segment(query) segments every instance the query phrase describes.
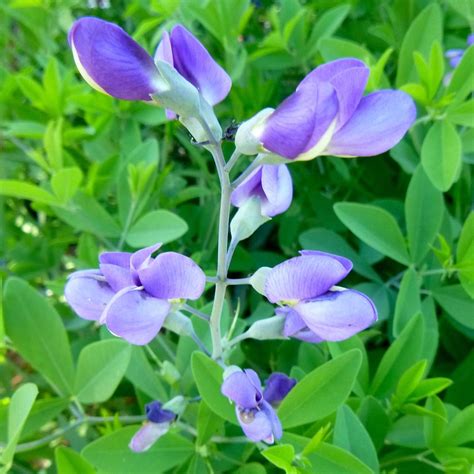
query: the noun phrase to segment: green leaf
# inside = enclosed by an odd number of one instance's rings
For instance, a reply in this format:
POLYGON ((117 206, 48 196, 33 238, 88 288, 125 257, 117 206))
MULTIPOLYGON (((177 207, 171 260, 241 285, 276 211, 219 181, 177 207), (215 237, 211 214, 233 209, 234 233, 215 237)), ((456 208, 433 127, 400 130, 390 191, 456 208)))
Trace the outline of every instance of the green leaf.
POLYGON ((238 424, 236 417, 234 408, 230 401, 219 391, 223 381, 223 369, 214 361, 201 352, 193 352, 191 360, 191 366, 194 379, 199 392, 202 398, 211 410, 222 418, 235 424, 238 424))
POLYGON ((95 474, 96 472, 91 464, 88 463, 81 455, 70 448, 63 446, 58 446, 55 450, 55 457, 57 472, 57 474, 95 474))
POLYGON ((63 119, 61 119, 49 121, 43 138, 43 142, 49 164, 54 170, 60 170, 63 166, 63 158, 62 137, 63 119))
POLYGON ((390 427, 391 421, 380 401, 371 396, 367 396, 362 400, 357 413, 359 418, 364 425, 372 440, 377 452, 384 444, 385 438, 390 427))
POLYGON ((438 303, 453 319, 462 325, 470 329, 474 329, 474 319, 472 313, 473 305, 473 301, 460 285, 454 285, 450 286, 440 287, 433 290, 433 296, 438 303))
POLYGON ((450 123, 446 121, 437 121, 429 130, 423 142, 421 153, 421 160, 424 170, 435 187, 439 190, 444 192, 449 190, 452 185, 458 178, 462 162, 461 145, 461 140, 454 126, 450 123))
POLYGON ((210 439, 214 435, 222 428, 223 423, 221 418, 212 411, 206 403, 202 400, 199 406, 197 422, 197 435, 196 442, 198 446, 206 444, 210 439))
POLYGON ((400 284, 400 287, 396 302, 393 323, 393 334, 396 338, 415 314, 419 313, 421 309, 420 290, 420 280, 414 269, 410 267, 404 274, 400 284))
POLYGON ((186 233, 188 229, 187 223, 177 215, 169 211, 163 210, 156 210, 148 213, 138 220, 131 228, 127 235, 126 241, 131 247, 138 248, 149 246, 159 242, 166 243, 177 239, 186 233))
POLYGON ((474 100, 471 99, 467 101, 460 104, 456 104, 453 106, 447 109, 447 118, 452 124, 470 127, 474 127, 474 100))
POLYGON ((278 410, 278 414, 284 428, 289 428, 312 422, 325 417, 335 411, 348 397, 353 387, 361 365, 362 360, 361 351, 354 349, 345 353, 317 368, 305 376, 290 392, 282 402, 278 410))
POLYGON ((184 437, 171 433, 166 434, 155 443, 149 450, 139 453, 132 452, 128 446, 133 436, 140 427, 136 426, 130 426, 119 430, 96 440, 85 447, 82 452, 83 457, 102 473, 107 474, 136 474, 165 472, 185 462, 194 452, 194 445, 184 437))
POLYGON ((62 203, 66 203, 74 196, 80 185, 83 177, 82 171, 77 167, 69 167, 67 168, 63 168, 54 174, 51 180, 51 186, 56 196, 62 203))
POLYGON ((399 381, 396 389, 395 394, 399 402, 402 403, 409 398, 414 391, 418 386, 422 380, 425 375, 427 367, 427 360, 421 360, 416 363, 411 367, 404 372, 399 381))
POLYGON ((43 399, 35 402, 28 418, 22 432, 22 438, 36 433, 44 425, 57 416, 69 406, 70 402, 67 398, 51 398, 49 399, 43 399))
POLYGON ((454 103, 461 103, 474 89, 474 47, 472 44, 465 52, 458 66, 454 69, 453 74, 448 85, 447 90, 447 94, 454 94, 454 103))
POLYGON ((12 396, 8 411, 7 443, 2 452, 0 458, 0 463, 6 465, 7 471, 10 466, 14 456, 16 446, 20 438, 22 430, 25 424, 31 409, 38 393, 38 389, 36 385, 31 383, 27 383, 18 388, 12 396))
POLYGON ((316 452, 308 456, 309 459, 313 468, 311 472, 319 473, 356 474, 374 474, 374 471, 357 458, 347 451, 339 447, 326 443, 322 443, 316 452))
POLYGON ((136 346, 131 346, 131 359, 125 374, 126 378, 140 390, 153 399, 162 400, 166 400, 168 396, 166 391, 160 379, 155 372, 146 356, 142 347, 136 346))
POLYGON ((427 399, 425 406, 426 409, 431 411, 438 415, 434 417, 425 416, 423 419, 424 438, 427 446, 432 447, 440 445, 440 441, 442 437, 447 424, 447 414, 446 407, 443 403, 436 395, 427 399))
POLYGON ((382 208, 371 205, 346 202, 342 202, 334 205, 335 212, 339 219, 360 239, 378 251, 404 264, 408 265, 410 260, 403 235, 394 217, 388 212, 382 208))
POLYGON ((14 277, 7 280, 5 285, 4 304, 6 333, 13 343, 16 349, 26 361, 30 363, 48 381, 59 395, 71 395, 74 375, 74 368, 68 338, 60 317, 56 311, 43 296, 21 279, 14 277))
POLYGON ((285 471, 286 474, 298 474, 297 468, 291 465, 295 457, 295 451, 293 446, 289 444, 281 444, 281 445, 269 447, 260 453, 274 465, 285 471))
POLYGON ((49 205, 59 204, 58 199, 52 194, 36 185, 21 181, 0 179, 0 195, 24 199, 49 205))
POLYGON ((426 255, 437 234, 441 224, 444 211, 444 204, 442 195, 432 184, 426 175, 421 166, 418 166, 409 184, 405 201, 405 212, 409 247, 413 263, 419 263, 426 255))
POLYGON ((441 444, 448 446, 458 446, 474 441, 474 405, 470 405, 460 412, 456 414, 452 420, 448 424, 442 438, 441 444))
POLYGON ((370 437, 364 426, 359 419, 347 405, 343 405, 338 409, 336 417, 336 422, 334 427, 333 444, 350 452, 368 466, 375 472, 378 472, 379 466, 376 450, 370 437))
POLYGON ((125 374, 131 357, 131 347, 126 341, 112 339, 100 341, 87 345, 81 352, 79 356, 77 371, 74 387, 74 392, 80 402, 87 403, 97 403, 106 401, 110 398, 125 374))
POLYGON ((463 226, 457 247, 456 258, 457 262, 456 267, 458 270, 459 279, 465 291, 474 299, 474 212, 471 212, 465 222, 463 226))
POLYGON ((399 56, 396 83, 397 87, 400 87, 406 83, 416 81, 416 71, 413 65, 413 53, 416 51, 420 52, 423 57, 428 57, 430 53, 433 43, 437 40, 441 45, 443 36, 442 13, 438 4, 432 3, 425 8, 415 19, 411 24, 403 40, 401 47, 399 56))
POLYGON ((355 42, 338 38, 324 38, 319 43, 319 49, 323 58, 327 62, 346 57, 353 57, 361 60, 367 63, 373 63, 373 57, 370 52, 359 44, 355 42))
POLYGON ((389 395, 394 391, 400 377, 406 370, 419 360, 419 356, 421 352, 424 334, 423 320, 421 314, 418 314, 407 324, 399 336, 385 353, 378 367, 372 382, 371 389, 371 393, 378 397, 383 398, 389 395))
POLYGON ((423 379, 411 394, 409 398, 412 400, 418 400, 432 396, 442 391, 454 383, 450 379, 441 377, 437 377, 424 380, 423 379))

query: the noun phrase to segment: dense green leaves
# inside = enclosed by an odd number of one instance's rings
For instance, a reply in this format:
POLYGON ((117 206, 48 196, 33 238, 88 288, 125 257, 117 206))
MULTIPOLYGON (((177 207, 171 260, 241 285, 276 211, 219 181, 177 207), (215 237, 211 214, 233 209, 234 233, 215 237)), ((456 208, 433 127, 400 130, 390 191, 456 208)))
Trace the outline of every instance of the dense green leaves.
POLYGON ((5 327, 7 335, 13 342, 19 353, 37 370, 43 375, 57 392, 62 395, 72 394, 74 369, 67 335, 59 315, 46 299, 25 282, 17 278, 11 278, 6 282, 4 295, 5 315, 5 327))
POLYGON ((361 354, 359 350, 355 349, 343 354, 312 371, 301 380, 283 401, 279 408, 278 413, 284 428, 289 428, 312 422, 325 417, 333 412, 346 400, 354 385, 361 363, 361 354))

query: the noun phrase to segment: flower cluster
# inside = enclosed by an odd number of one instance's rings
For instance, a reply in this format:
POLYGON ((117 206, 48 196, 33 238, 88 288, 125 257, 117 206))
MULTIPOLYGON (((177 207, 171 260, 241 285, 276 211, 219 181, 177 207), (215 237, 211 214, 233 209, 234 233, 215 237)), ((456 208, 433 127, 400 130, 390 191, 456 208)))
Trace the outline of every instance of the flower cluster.
POLYGON ((282 426, 274 409, 285 397, 297 382, 281 373, 273 373, 266 382, 265 390, 263 390, 260 380, 256 372, 251 369, 242 370, 236 367, 229 367, 224 375, 224 381, 221 388, 222 393, 230 400, 234 402, 237 418, 246 436, 253 441, 264 441, 269 444, 273 443, 275 439, 280 439, 282 435, 282 426))
POLYGON ((205 284, 205 275, 198 265, 189 258, 174 252, 161 253, 154 259, 151 255, 161 247, 160 243, 133 253, 125 252, 104 252, 99 257, 99 270, 83 270, 71 274, 65 289, 65 298, 79 316, 85 319, 97 321, 101 324, 105 323, 109 331, 133 344, 144 345, 151 341, 159 331, 172 308, 173 300, 196 299, 203 293, 205 284))

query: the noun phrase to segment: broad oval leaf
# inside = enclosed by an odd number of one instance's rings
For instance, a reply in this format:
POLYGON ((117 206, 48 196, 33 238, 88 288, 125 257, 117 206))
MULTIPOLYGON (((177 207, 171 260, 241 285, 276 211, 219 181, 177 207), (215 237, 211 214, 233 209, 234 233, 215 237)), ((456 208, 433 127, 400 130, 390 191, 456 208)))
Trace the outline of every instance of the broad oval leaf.
POLYGON ((4 305, 5 331, 22 357, 30 363, 51 385, 59 395, 68 395, 72 394, 74 370, 70 347, 66 331, 59 315, 46 299, 23 280, 13 277, 8 280, 5 286, 4 305))
POLYGON ((187 223, 179 216, 167 210, 156 210, 148 213, 139 219, 131 228, 127 235, 126 240, 129 245, 135 248, 139 248, 149 246, 159 242, 166 243, 177 239, 186 233, 188 229, 187 223))
POLYGON ((278 410, 278 414, 284 428, 289 428, 309 423, 325 417, 335 411, 348 397, 355 383, 362 361, 362 356, 360 350, 354 349, 345 353, 317 368, 305 376, 290 392, 282 402, 278 410))
POLYGON ((74 392, 80 402, 87 403, 96 403, 105 401, 110 398, 125 374, 131 357, 131 347, 126 341, 112 339, 100 341, 87 345, 81 352, 79 356, 76 378, 74 386, 74 392))
POLYGON ((334 209, 337 216, 357 237, 372 247, 385 255, 402 263, 408 265, 410 260, 403 235, 394 217, 387 211, 379 207, 367 204, 362 204, 347 202, 336 203, 334 209))

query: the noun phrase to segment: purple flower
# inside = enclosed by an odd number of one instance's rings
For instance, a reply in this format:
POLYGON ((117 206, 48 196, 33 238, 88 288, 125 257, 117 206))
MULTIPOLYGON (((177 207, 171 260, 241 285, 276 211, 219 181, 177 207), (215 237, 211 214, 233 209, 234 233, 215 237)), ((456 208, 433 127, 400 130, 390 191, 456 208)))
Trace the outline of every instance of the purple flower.
MULTIPOLYGON (((446 51, 445 56, 448 60, 450 65, 452 68, 456 68, 461 61, 463 56, 465 52, 465 49, 458 48, 456 49, 451 49, 446 51)), ((467 47, 471 46, 474 42, 474 34, 469 34, 466 41, 467 47)))
MULTIPOLYGON (((249 124, 253 126, 251 138, 245 122, 241 135, 250 144, 258 143, 260 148, 253 151, 270 152, 290 160, 309 160, 321 155, 356 156, 371 156, 385 152, 399 142, 416 118, 416 108, 410 96, 402 91, 382 90, 363 97, 364 90, 369 76, 369 68, 361 61, 349 58, 336 60, 320 66, 307 75, 292 94, 273 112, 268 111, 253 118, 249 124)), ((243 142, 238 148, 244 150, 249 149, 243 142)))
MULTIPOLYGON (((152 95, 158 93, 162 88, 166 88, 166 83, 161 76, 153 58, 119 26, 94 17, 83 17, 75 22, 69 33, 69 40, 77 67, 84 78, 95 89, 120 99, 150 101, 152 95)), ((231 79, 227 74, 213 59, 201 43, 187 30, 182 25, 176 25, 169 36, 166 31, 156 53, 155 60, 165 62, 173 66, 178 73, 198 90, 211 106, 226 98, 231 86, 231 79)))
POLYGON ((282 429, 280 421, 272 405, 280 402, 297 382, 280 373, 272 374, 268 380, 266 389, 262 392, 262 387, 257 373, 251 369, 236 369, 226 376, 221 388, 223 394, 236 404, 236 414, 239 422, 246 436, 251 440, 257 442, 262 440, 269 444, 273 443, 275 439, 280 439, 282 435, 282 429))
POLYGON ((275 311, 279 315, 285 316, 283 334, 288 337, 293 337, 309 342, 334 341, 344 340, 365 329, 374 323, 377 319, 377 312, 373 303, 366 295, 354 290, 350 290, 334 286, 347 276, 352 268, 352 263, 346 258, 318 251, 301 251, 299 256, 288 260, 274 267, 268 274, 265 281, 264 292, 269 301, 282 306, 275 311))
POLYGON ((269 217, 273 217, 286 211, 289 207, 291 203, 293 194, 293 187, 290 173, 285 165, 261 165, 254 170, 233 192, 231 198, 232 204, 237 207, 241 207, 247 200, 255 197, 259 199, 262 215, 269 217))
POLYGON ((130 449, 136 452, 142 452, 147 450, 162 436, 168 432, 171 423, 176 419, 176 414, 171 411, 162 408, 162 404, 158 401, 153 401, 145 406, 146 415, 148 422, 143 425, 132 438, 129 445, 130 449))
POLYGON ((114 334, 125 339, 133 344, 144 345, 151 341, 160 330, 171 308, 171 300, 198 299, 204 290, 205 276, 201 268, 189 258, 174 252, 165 252, 152 259, 151 255, 162 245, 158 244, 133 253, 123 252, 105 252, 99 256, 100 270, 88 270, 75 272, 70 276, 65 288, 66 300, 80 317, 106 324, 108 329, 114 334))

